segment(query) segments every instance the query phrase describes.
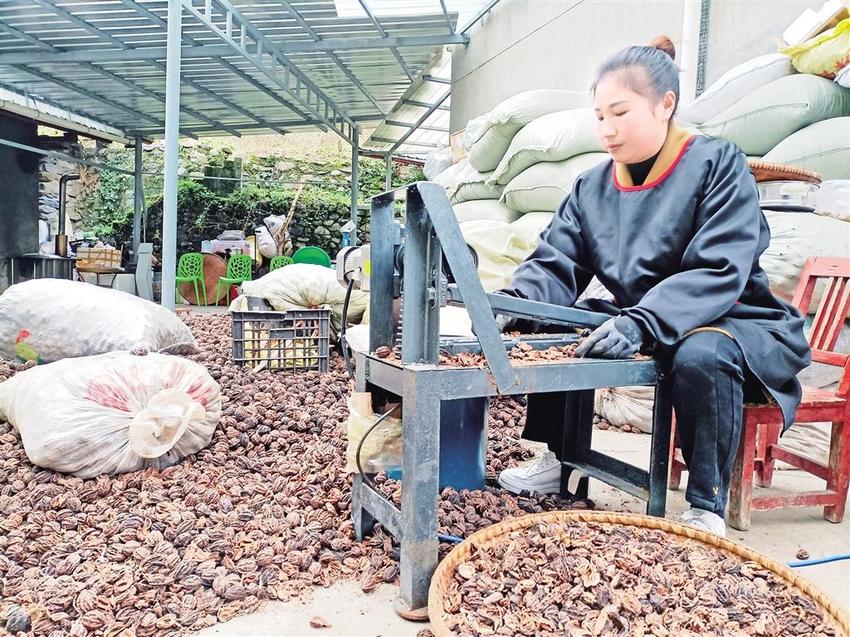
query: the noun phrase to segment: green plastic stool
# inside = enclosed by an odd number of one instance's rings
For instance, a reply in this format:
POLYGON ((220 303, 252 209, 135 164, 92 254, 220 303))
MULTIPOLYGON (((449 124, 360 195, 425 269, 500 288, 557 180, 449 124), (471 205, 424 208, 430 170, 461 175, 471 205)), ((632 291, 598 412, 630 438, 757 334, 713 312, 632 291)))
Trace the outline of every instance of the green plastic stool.
POLYGON ((204 270, 204 254, 196 252, 191 252, 181 255, 178 263, 177 272, 175 280, 177 285, 185 283, 191 283, 194 288, 196 302, 199 306, 203 298, 203 306, 208 304, 205 287, 204 270))
POLYGON ((230 257, 227 264, 226 276, 219 277, 216 288, 216 305, 219 305, 219 296, 221 287, 224 286, 225 290, 229 289, 231 285, 240 285, 245 281, 252 280, 253 272, 253 260, 250 255, 240 254, 235 254, 230 257))
POLYGON ((281 255, 277 255, 272 258, 270 262, 269 268, 269 272, 273 271, 280 268, 293 263, 292 257, 281 255))
POLYGON ((293 263, 301 263, 318 265, 330 268, 332 263, 329 254, 321 248, 316 246, 306 246, 297 250, 292 257, 293 263))

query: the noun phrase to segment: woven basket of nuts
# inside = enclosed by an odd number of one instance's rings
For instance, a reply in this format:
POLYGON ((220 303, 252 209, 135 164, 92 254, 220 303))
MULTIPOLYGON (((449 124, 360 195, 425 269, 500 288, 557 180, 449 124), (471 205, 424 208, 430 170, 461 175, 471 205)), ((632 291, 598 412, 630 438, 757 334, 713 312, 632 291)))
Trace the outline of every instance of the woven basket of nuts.
POLYGON ((558 511, 513 518, 479 531, 451 551, 434 572, 429 593, 429 615, 435 637, 493 635, 562 635, 596 637, 619 635, 826 635, 850 637, 850 616, 794 571, 740 544, 668 520, 641 515, 592 511, 558 511))

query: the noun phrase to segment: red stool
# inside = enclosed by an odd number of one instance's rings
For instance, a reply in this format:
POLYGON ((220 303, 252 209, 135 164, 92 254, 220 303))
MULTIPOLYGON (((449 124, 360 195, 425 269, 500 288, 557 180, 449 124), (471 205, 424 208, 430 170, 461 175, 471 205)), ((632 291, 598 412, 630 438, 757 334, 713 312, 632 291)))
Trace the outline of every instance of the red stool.
MULTIPOLYGON (((834 393, 816 388, 804 387, 802 401, 796 415, 795 424, 831 422, 832 426, 828 463, 825 465, 778 446, 783 420, 780 409, 774 405, 746 404, 744 410, 741 440, 732 470, 727 518, 732 527, 741 530, 749 529, 752 510, 766 510, 796 506, 824 506, 824 519, 839 524, 844 516, 850 475, 850 355, 833 351, 850 308, 850 258, 824 258, 809 258, 804 265, 792 303, 805 315, 809 312, 816 284, 824 280, 823 293, 809 335, 813 361, 843 368, 843 374, 834 393), (753 495, 754 476, 758 487, 770 487, 776 460, 783 461, 826 481, 826 489, 787 495, 753 495)), ((669 489, 679 488, 682 472, 688 470, 674 441, 671 446, 669 489)))

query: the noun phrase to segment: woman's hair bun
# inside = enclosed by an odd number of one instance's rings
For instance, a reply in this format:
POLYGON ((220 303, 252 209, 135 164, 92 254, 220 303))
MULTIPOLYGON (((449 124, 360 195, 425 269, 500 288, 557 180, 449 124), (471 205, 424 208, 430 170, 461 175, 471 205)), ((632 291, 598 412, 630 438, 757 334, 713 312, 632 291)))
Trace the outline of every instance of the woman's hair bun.
POLYGON ((675 60, 676 50, 672 41, 667 35, 658 35, 649 42, 648 46, 661 50, 668 54, 671 59, 675 60))

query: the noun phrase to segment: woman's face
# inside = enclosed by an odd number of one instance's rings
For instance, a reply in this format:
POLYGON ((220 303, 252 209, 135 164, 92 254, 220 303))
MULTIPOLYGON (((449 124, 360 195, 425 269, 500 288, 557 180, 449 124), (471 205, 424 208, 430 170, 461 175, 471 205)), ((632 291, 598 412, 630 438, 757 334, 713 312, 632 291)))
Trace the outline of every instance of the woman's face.
MULTIPOLYGON (((668 130, 668 125, 675 107, 675 94, 669 90, 660 100, 642 95, 627 87, 620 79, 620 73, 609 73, 597 85, 594 98, 597 121, 597 132, 604 147, 616 162, 625 163, 636 163, 648 159, 659 152, 665 140, 668 130)), ((633 72, 644 73, 641 69, 633 72)))

